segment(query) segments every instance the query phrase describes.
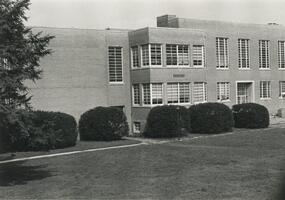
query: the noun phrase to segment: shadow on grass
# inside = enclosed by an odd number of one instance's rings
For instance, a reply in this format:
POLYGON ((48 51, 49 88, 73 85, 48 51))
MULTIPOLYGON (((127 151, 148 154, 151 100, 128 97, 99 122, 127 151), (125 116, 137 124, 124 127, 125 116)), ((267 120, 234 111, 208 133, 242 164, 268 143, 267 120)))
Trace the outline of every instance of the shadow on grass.
POLYGON ((53 176, 51 172, 45 169, 47 165, 28 166, 24 165, 23 166, 24 162, 17 162, 13 163, 5 164, 0 165, 0 186, 7 186, 20 185, 27 184, 27 182, 35 180, 40 180, 48 177, 53 176))

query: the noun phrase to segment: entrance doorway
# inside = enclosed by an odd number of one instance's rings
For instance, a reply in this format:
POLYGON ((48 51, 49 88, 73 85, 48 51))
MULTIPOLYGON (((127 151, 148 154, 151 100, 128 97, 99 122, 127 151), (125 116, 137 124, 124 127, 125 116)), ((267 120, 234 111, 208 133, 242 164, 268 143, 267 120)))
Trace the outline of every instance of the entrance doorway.
POLYGON ((237 82, 236 88, 237 94, 237 104, 248 103, 253 102, 254 100, 253 85, 253 81, 250 81, 246 82, 237 82))

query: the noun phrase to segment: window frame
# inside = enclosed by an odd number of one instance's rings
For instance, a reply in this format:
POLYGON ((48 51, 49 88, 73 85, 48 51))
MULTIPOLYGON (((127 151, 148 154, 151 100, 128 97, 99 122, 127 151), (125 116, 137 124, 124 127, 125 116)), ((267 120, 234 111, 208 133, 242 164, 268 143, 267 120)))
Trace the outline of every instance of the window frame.
POLYGON ((193 104, 206 103, 207 101, 207 95, 208 97, 207 92, 207 82, 205 82, 201 81, 201 82, 194 82, 193 85, 193 90, 192 94, 193 100, 192 99, 193 104), (195 101, 195 87, 197 84, 201 84, 202 83, 203 85, 203 101, 195 101))
POLYGON ((250 39, 240 38, 238 40, 238 69, 241 70, 250 70, 250 39), (245 59, 246 66, 244 67, 243 59, 244 61, 245 59), (242 42, 244 42, 244 48, 242 43, 242 42), (242 57, 245 55, 245 58, 242 57))
POLYGON ((136 134, 141 133, 141 122, 137 121, 133 121, 133 133, 138 133, 136 134), (137 130, 136 124, 140 125, 139 126, 139 130, 137 130))
POLYGON ((279 98, 281 99, 285 99, 285 81, 279 81, 279 98), (284 91, 281 90, 284 88, 284 91), (284 86, 281 85, 284 84, 284 86))
POLYGON ((143 83, 142 86, 142 106, 146 107, 150 107, 155 106, 164 105, 164 88, 163 83, 143 83), (160 104, 153 103, 154 98, 153 97, 153 85, 155 85, 156 84, 160 84, 161 86, 161 95, 162 103, 158 103, 160 104), (146 84, 149 88, 149 99, 150 103, 149 104, 145 104, 145 95, 144 86, 146 86, 146 84))
POLYGON ((271 96, 272 94, 271 85, 271 81, 260 81, 260 99, 263 100, 268 100, 272 98, 271 96), (264 94, 264 88, 266 92, 264 94), (265 84, 267 85, 262 85, 265 84), (263 87, 266 86, 265 88, 263 87))
POLYGON ((139 53, 139 46, 132 46, 131 49, 131 65, 132 69, 137 69, 141 68, 140 61, 139 56, 140 58, 139 53), (137 66, 134 66, 134 62, 135 64, 134 59, 134 48, 138 49, 137 50, 137 66))
POLYGON ((205 45, 192 45, 192 67, 190 68, 205 68, 205 45), (196 65, 194 64, 195 58, 194 60, 195 56, 194 55, 195 47, 202 47, 202 65, 196 65))
POLYGON ((167 105, 190 105, 192 104, 191 99, 191 82, 168 82, 166 85, 166 101, 167 105), (169 96, 170 96, 169 93, 169 88, 168 86, 172 85, 176 85, 177 83, 177 91, 174 92, 177 94, 176 98, 177 96, 177 103, 170 103, 169 100, 170 99, 169 96), (188 91, 189 95, 188 96, 189 102, 182 102, 181 104, 181 96, 182 98, 181 91, 181 85, 183 84, 188 84, 188 91))
MULTIPOLYGON (((190 67, 190 45, 188 44, 166 44, 165 47, 166 63, 166 67, 171 68, 171 67, 176 68, 186 68, 190 67), (168 57, 170 53, 173 57, 174 54, 176 58, 176 64, 168 64, 168 57), (175 47, 175 55, 173 52, 169 53, 168 50, 168 46, 169 46, 175 47), (185 47, 187 47, 187 53, 183 52, 181 53, 179 52, 179 48, 182 48, 183 51, 185 47), (187 64, 179 64, 182 59, 182 63, 184 63, 185 59, 187 62, 187 64)), ((173 60, 172 56, 171 59, 172 60, 173 60)), ((172 49, 173 51, 173 48, 172 49)))
POLYGON ((133 106, 140 106, 142 102, 141 93, 141 89, 140 84, 133 84, 132 87, 132 100, 133 106), (139 101, 137 104, 135 100, 136 100, 135 86, 138 86, 138 97, 139 101))
POLYGON ((259 43, 259 70, 270 70, 270 49, 269 44, 270 40, 260 40, 258 41, 259 43), (262 47, 263 49, 262 43, 264 43, 265 44, 264 49, 265 49, 264 51, 265 55, 263 55, 263 51, 262 47), (265 56, 265 67, 263 67, 264 63, 263 62, 263 56, 265 56))
POLYGON ((216 37, 216 69, 223 70, 228 70, 229 68, 230 63, 229 60, 229 53, 228 44, 229 38, 225 37, 216 37), (221 60, 223 60, 224 65, 221 65, 221 60), (223 50, 222 52, 220 48, 223 46, 223 50), (221 41, 223 41, 223 45, 221 45, 221 41), (220 53, 223 52, 223 54, 220 53))
POLYGON ((230 99, 231 90, 230 92, 230 82, 217 82, 217 101, 220 102, 228 102, 232 101, 230 99), (222 94, 222 90, 225 94, 224 96, 228 97, 227 99, 223 99, 221 98, 222 94), (223 85, 224 88, 223 88, 219 85, 223 85))
POLYGON ((278 41, 278 45, 277 49, 278 48, 277 52, 278 56, 278 69, 281 70, 285 70, 285 41, 281 40, 278 41))
MULTIPOLYGON (((108 80, 109 84, 124 84, 124 69, 123 65, 124 67, 123 60, 123 47, 121 46, 108 46, 108 80), (110 78, 111 78, 110 75, 110 48, 120 48, 121 54, 121 68, 122 80, 120 81, 111 81, 110 78)), ((116 68, 117 68, 115 65, 115 70, 116 72, 116 68)), ((116 58, 113 59, 116 60, 116 58)))

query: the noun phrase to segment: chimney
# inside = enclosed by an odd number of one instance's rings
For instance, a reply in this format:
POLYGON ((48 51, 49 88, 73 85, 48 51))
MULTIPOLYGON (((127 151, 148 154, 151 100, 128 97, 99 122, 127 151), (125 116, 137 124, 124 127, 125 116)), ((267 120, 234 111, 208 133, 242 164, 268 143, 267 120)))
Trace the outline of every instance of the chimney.
POLYGON ((176 18, 176 15, 165 15, 157 17, 157 27, 168 27, 168 22, 172 19, 176 18))

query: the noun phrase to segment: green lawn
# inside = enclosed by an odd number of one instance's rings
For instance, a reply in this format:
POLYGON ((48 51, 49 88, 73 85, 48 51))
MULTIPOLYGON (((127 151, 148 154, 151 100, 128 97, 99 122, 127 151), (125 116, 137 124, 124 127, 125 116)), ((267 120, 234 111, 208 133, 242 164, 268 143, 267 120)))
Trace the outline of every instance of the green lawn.
POLYGON ((96 199, 188 199, 199 200, 203 199, 218 200, 224 199, 229 200, 256 200, 275 199, 276 195, 280 192, 281 178, 285 173, 285 129, 276 128, 252 131, 243 131, 236 134, 209 138, 201 138, 194 140, 177 141, 173 140, 167 143, 144 145, 122 149, 116 149, 43 159, 33 160, 25 162, 0 165, 0 198, 15 198, 20 199, 27 198, 32 199, 49 198, 77 199, 81 198, 96 199))

